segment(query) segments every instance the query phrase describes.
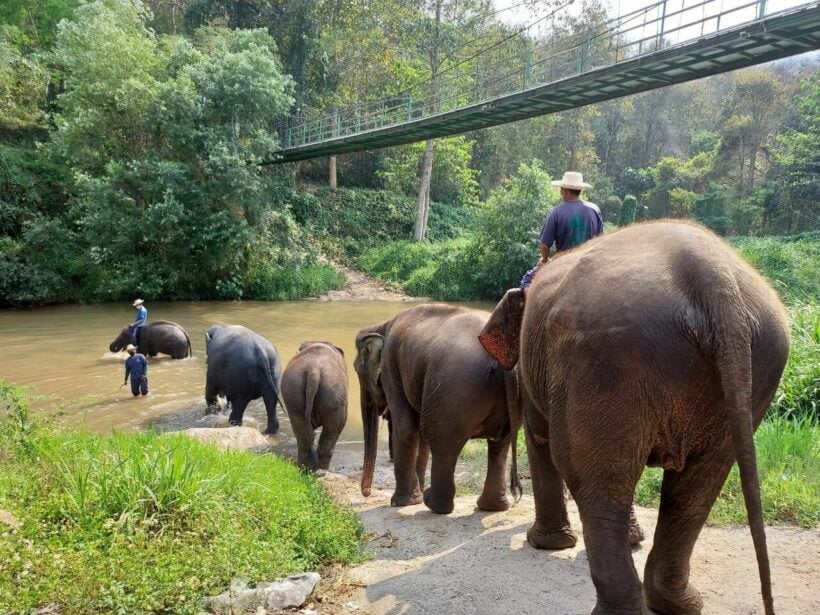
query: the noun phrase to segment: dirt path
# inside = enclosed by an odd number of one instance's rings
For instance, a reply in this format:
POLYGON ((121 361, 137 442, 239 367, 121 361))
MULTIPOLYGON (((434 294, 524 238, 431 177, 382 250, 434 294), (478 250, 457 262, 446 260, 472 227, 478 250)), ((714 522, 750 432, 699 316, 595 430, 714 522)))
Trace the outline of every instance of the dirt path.
POLYGON ((350 302, 373 301, 426 301, 430 298, 412 297, 402 292, 390 289, 384 284, 362 272, 347 267, 337 262, 327 261, 331 264, 345 276, 345 287, 340 290, 330 291, 315 299, 322 302, 329 301, 345 301, 350 302))
MULTIPOLYGON (((334 495, 359 512, 369 537, 366 550, 374 559, 321 582, 311 607, 320 614, 352 613, 376 615, 493 615, 502 613, 563 615, 589 613, 596 602, 582 537, 574 549, 557 552, 536 551, 526 544, 525 533, 535 515, 530 494, 510 510, 499 514, 476 511, 474 496, 457 498, 454 513, 444 516, 432 514, 422 505, 397 509, 388 506, 393 482, 391 465, 380 453, 372 496, 361 497, 357 484, 361 463, 360 454, 337 451, 331 469, 322 479, 334 495)), ((704 614, 742 615, 762 612, 758 576, 750 535, 746 527, 706 527, 699 538, 692 560, 692 581, 704 596, 704 614)), ((820 613, 820 533, 788 527, 767 527, 776 605, 778 614, 820 613)), ((643 546, 635 550, 632 557, 641 576, 657 518, 654 510, 638 509, 639 519, 648 537, 643 546)), ((573 528, 582 529, 574 502, 569 503, 573 528)))

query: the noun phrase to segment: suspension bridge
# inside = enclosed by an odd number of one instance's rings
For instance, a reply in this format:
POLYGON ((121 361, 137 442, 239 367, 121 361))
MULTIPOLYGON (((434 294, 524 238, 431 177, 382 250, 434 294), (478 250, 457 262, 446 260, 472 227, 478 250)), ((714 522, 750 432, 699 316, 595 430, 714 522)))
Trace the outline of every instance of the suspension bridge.
POLYGON ((809 2, 776 11, 778 0, 753 0, 731 3, 721 0, 662 0, 594 26, 558 37, 554 33, 539 45, 521 45, 521 37, 510 37, 501 44, 494 45, 467 68, 442 72, 439 77, 402 94, 318 115, 291 117, 277 125, 281 149, 268 165, 379 148, 447 136, 565 110, 704 77, 820 49, 820 2, 809 2))

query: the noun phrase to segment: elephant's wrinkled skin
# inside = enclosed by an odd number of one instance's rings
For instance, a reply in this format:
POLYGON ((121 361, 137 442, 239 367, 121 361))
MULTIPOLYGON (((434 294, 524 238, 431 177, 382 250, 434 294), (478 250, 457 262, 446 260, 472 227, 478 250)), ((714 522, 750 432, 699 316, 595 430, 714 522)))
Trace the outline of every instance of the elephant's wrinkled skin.
POLYGON ((482 335, 485 347, 511 351, 498 359, 507 366, 519 359, 514 347, 520 341, 519 377, 537 411, 526 426, 536 504, 536 523, 527 535, 533 545, 549 548, 552 538, 570 532, 560 488, 562 477, 578 504, 597 602, 594 613, 647 613, 647 607, 658 613, 698 614, 703 606, 698 592, 689 584, 689 560, 696 539, 736 457, 756 551, 766 613, 772 613, 771 588, 752 431, 760 423, 778 385, 788 354, 788 326, 781 302, 767 283, 716 236, 692 224, 661 222, 633 226, 598 238, 550 261, 539 273, 528 292, 522 322, 514 317, 522 312, 518 291, 508 291, 482 335), (646 465, 665 468, 657 527, 645 568, 643 594, 627 541, 629 513, 637 481, 646 465))
MULTIPOLYGON (((192 355, 190 337, 182 326, 177 323, 170 321, 159 320, 148 324, 142 331, 138 351, 146 356, 155 356, 159 353, 168 354, 174 359, 182 359, 192 355)), ((130 344, 136 345, 136 340, 130 331, 130 327, 124 327, 117 337, 110 344, 108 349, 112 352, 118 352, 125 349, 130 344)))
POLYGON ((260 397, 264 400, 267 416, 267 427, 264 433, 275 434, 280 429, 276 411, 277 399, 284 409, 287 409, 281 398, 281 364, 278 351, 270 341, 255 332, 240 325, 215 325, 209 329, 205 335, 207 359, 206 388, 205 398, 209 408, 217 406, 217 396, 224 396, 231 405, 230 425, 241 425, 244 412, 249 402, 260 397))
MULTIPOLYGON (((504 510, 509 507, 505 482, 506 457, 521 421, 515 373, 503 370, 479 345, 477 336, 489 317, 489 312, 438 304, 428 304, 410 308, 387 322, 360 330, 356 338, 357 356, 354 362, 361 388, 361 404, 366 454, 360 488, 366 497, 370 493, 376 453, 379 416, 389 407, 393 430, 394 464, 396 488, 390 504, 401 506, 424 502, 434 513, 452 512, 455 491, 454 472, 458 455, 470 438, 488 438, 488 469, 483 491, 477 506, 484 510, 504 510), (432 455, 431 486, 422 494, 427 458, 432 455)), ((512 477, 520 493, 514 454, 512 477)))
POLYGON ((305 342, 300 347, 297 354, 288 364, 282 376, 282 396, 286 404, 292 428, 297 440, 298 452, 298 466, 312 470, 328 469, 336 443, 346 423, 347 417, 348 379, 343 350, 326 342, 305 342), (315 429, 322 428, 317 451, 315 443, 315 429))

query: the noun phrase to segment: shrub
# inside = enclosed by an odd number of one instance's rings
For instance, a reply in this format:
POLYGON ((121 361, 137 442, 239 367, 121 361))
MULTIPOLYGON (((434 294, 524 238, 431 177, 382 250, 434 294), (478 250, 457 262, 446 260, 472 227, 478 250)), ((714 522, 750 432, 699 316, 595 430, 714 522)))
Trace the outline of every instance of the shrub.
POLYGON ((733 238, 731 242, 740 254, 770 280, 775 287, 788 302, 796 300, 814 303, 820 301, 820 230, 790 237, 743 237, 733 238))
POLYGON ((28 401, 20 390, 0 381, 0 506, 22 521, 19 530, 4 531, 0 546, 0 611, 28 612, 43 604, 56 603, 66 613, 199 613, 199 597, 225 591, 233 577, 242 576, 252 583, 337 562, 359 561, 362 526, 353 511, 338 507, 312 476, 301 473, 290 463, 270 455, 220 451, 182 435, 132 434, 101 435, 64 431, 29 420, 28 401))
POLYGON ((637 203, 637 199, 632 195, 626 195, 623 200, 619 213, 618 221, 618 225, 622 227, 631 224, 635 221, 638 204, 637 203))

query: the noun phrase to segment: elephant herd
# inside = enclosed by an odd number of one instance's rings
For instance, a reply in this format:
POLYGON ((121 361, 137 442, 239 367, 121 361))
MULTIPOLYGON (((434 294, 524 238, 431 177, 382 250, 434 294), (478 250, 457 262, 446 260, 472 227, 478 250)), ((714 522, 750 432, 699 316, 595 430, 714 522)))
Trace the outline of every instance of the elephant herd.
MULTIPOLYGON (((526 536, 537 549, 564 549, 577 543, 566 509, 565 484, 577 504, 597 602, 593 613, 701 613, 703 600, 689 581, 690 558, 699 533, 733 463, 737 460, 758 565, 765 613, 774 613, 753 436, 777 389, 790 347, 784 307, 768 283, 716 236, 693 224, 660 222, 632 226, 594 239, 549 261, 524 295, 510 290, 492 312, 439 304, 421 304, 357 333, 354 366, 360 386, 365 449, 360 491, 370 495, 375 463, 379 417, 391 416, 395 481, 392 506, 422 503, 437 514, 453 511, 455 464, 467 440, 480 437, 488 441, 487 475, 477 508, 493 511, 508 509, 506 462, 512 448, 509 490, 520 495, 515 450, 517 429, 524 427, 535 506, 535 519, 526 536), (664 468, 657 525, 641 585, 629 547, 642 538, 631 508, 636 486, 645 465, 664 468), (431 460, 430 485, 425 489, 427 461, 431 460)), ((267 340, 240 326, 220 326, 208 331, 208 401, 225 394, 233 405, 231 422, 240 423, 247 400, 262 396, 268 410, 268 431, 276 431, 276 399, 284 400, 299 441, 299 464, 309 468, 326 467, 347 412, 347 380, 342 352, 327 342, 307 343, 281 374, 277 352, 267 340), (313 429, 325 423, 318 453, 313 449, 313 429), (246 375, 244 387, 230 388, 237 374, 246 375)))

